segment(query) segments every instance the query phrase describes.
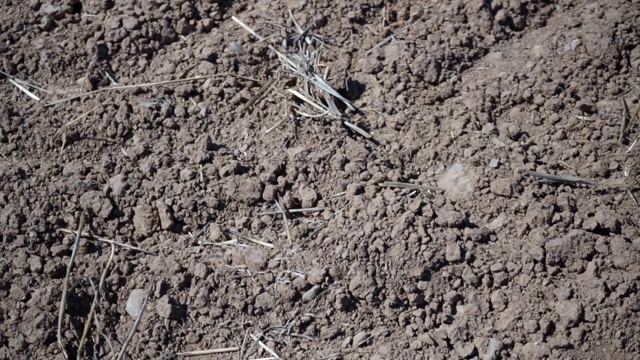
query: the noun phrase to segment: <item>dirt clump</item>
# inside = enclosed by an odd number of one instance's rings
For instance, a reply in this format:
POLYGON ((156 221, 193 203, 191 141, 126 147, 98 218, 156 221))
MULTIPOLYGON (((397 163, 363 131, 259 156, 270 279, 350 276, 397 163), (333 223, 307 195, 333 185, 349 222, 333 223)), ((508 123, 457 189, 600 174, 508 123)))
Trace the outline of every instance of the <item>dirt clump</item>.
MULTIPOLYGON (((639 7, 631 2, 508 1, 396 2, 151 1, 4 1, 0 24, 0 237, 0 359, 64 358, 56 337, 60 299, 66 297, 60 340, 67 354, 74 358, 97 291, 101 292, 84 352, 85 358, 112 358, 120 351, 149 291, 148 305, 126 352, 133 359, 174 359, 181 352, 240 346, 244 358, 278 357, 289 359, 634 359, 639 357, 640 212, 637 206, 640 60, 639 7), (295 116, 303 100, 283 91, 301 84, 294 77, 286 78, 277 55, 231 19, 233 15, 263 35, 297 34, 289 9, 305 34, 316 34, 330 49, 319 66, 328 68, 327 79, 358 111, 337 104, 345 118, 295 116), (73 233, 82 215, 86 223, 65 295, 62 291, 74 242, 73 233), (582 177, 590 183, 548 182, 528 175, 532 172, 582 177), (115 255, 101 290, 98 283, 110 257, 111 244, 99 239, 117 242, 115 255), (199 77, 195 80, 119 89, 115 87, 199 77), (344 119, 373 136, 370 140, 344 123, 344 119), (42 100, 34 100, 10 81, 27 88, 42 100), (410 182, 414 187, 389 186, 410 182)), ((238 352, 215 355, 222 359, 238 358, 238 352)))

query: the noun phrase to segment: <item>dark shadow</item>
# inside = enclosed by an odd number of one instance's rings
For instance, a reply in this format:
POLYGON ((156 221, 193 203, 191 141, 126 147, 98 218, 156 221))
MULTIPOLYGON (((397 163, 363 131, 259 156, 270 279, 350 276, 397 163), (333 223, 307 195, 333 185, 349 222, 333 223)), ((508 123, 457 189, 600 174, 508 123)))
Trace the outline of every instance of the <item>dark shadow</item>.
POLYGON ((346 83, 346 88, 337 89, 339 93, 346 98, 351 101, 357 100, 363 95, 367 88, 367 85, 356 80, 348 79, 346 83))

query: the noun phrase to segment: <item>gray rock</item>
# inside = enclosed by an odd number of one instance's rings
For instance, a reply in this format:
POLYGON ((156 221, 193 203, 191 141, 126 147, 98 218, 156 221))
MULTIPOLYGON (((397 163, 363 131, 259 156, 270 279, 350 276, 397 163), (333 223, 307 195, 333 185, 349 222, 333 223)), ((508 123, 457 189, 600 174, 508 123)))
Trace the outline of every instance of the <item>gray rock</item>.
POLYGON ((503 346, 502 342, 499 339, 491 338, 485 352, 481 355, 483 360, 494 360, 498 359, 502 350, 503 346))
POLYGON ((462 358, 465 359, 470 358, 475 354, 476 350, 476 349, 473 343, 465 343, 461 341, 460 341, 455 344, 454 343, 454 348, 455 352, 462 358))
POLYGON ((302 296, 301 301, 306 303, 315 299, 321 291, 321 287, 318 285, 314 285, 312 288, 305 292, 302 296))
POLYGON ((362 331, 358 333, 353 337, 353 345, 357 347, 359 346, 363 346, 367 341, 369 337, 369 333, 365 331, 362 331))
POLYGON ((52 18, 56 19, 60 19, 65 16, 64 15, 61 6, 48 3, 44 4, 40 7, 40 12, 52 18))
POLYGON ((136 318, 139 316, 142 311, 142 306, 147 293, 147 291, 143 289, 134 289, 130 294, 126 303, 126 311, 131 317, 136 318))
POLYGON ((469 200, 476 188, 478 183, 478 176, 474 170, 466 165, 455 163, 438 179, 438 186, 445 190, 445 197, 453 201, 462 201, 469 200))

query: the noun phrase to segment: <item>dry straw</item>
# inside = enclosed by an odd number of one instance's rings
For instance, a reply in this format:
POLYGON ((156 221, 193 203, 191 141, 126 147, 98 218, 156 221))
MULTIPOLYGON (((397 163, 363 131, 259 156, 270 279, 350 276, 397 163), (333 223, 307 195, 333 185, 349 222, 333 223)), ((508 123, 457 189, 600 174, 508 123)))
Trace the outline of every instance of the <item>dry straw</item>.
MULTIPOLYGON (((328 82, 329 68, 321 65, 323 60, 322 51, 328 47, 321 37, 313 33, 309 27, 303 29, 295 19, 291 11, 288 12, 295 29, 283 29, 285 36, 274 36, 264 37, 235 16, 231 18, 259 41, 265 43, 268 48, 277 55, 285 72, 291 75, 297 80, 295 88, 287 88, 286 92, 293 96, 294 101, 289 102, 287 108, 291 107, 297 116, 313 119, 323 117, 328 117, 340 120, 348 128, 366 138, 372 138, 372 135, 352 122, 347 121, 347 115, 339 109, 336 100, 343 104, 350 112, 356 112, 357 108, 328 82), (277 39, 277 41, 270 41, 270 39, 277 39)), ((274 86, 269 81, 258 93, 255 98, 263 96, 266 91, 274 86)), ((271 131, 283 121, 280 121, 265 132, 267 133, 271 131)), ((255 101, 251 101, 250 105, 254 105, 255 101)))

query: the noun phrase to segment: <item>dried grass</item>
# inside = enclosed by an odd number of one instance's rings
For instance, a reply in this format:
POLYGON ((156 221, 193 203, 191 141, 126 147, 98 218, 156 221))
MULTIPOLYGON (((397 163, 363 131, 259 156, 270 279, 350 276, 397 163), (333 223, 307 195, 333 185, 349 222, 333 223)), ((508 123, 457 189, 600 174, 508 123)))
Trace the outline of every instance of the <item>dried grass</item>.
MULTIPOLYGON (((339 109, 339 102, 351 112, 357 112, 355 105, 339 93, 329 82, 329 67, 322 65, 325 57, 323 52, 329 48, 322 38, 312 32, 310 27, 303 29, 289 10, 289 15, 293 24, 293 30, 281 26, 281 33, 265 37, 234 16, 232 19, 260 42, 265 43, 268 48, 277 55, 286 74, 290 75, 295 80, 295 86, 287 88, 284 92, 294 96, 288 103, 293 110, 295 116, 311 119, 328 117, 335 120, 339 120, 349 129, 369 139, 373 136, 352 122, 348 122, 348 115, 339 109)), ((270 132, 284 121, 280 121, 275 125, 270 127, 266 132, 270 132)), ((258 92, 257 96, 263 96, 267 88, 258 92)))

